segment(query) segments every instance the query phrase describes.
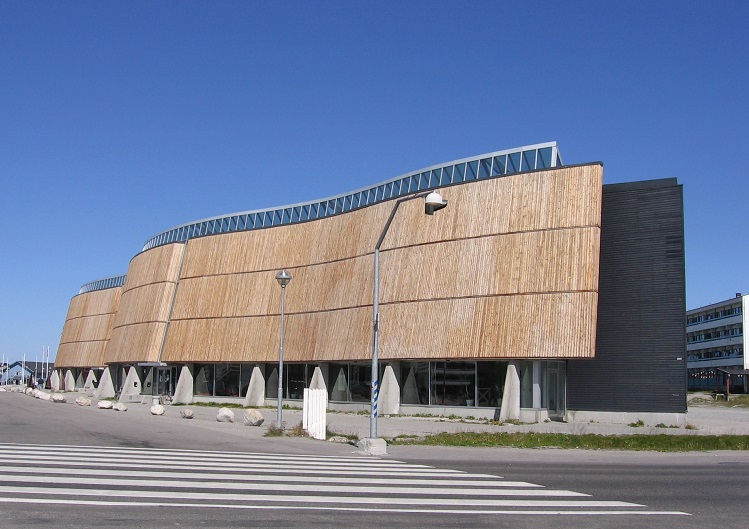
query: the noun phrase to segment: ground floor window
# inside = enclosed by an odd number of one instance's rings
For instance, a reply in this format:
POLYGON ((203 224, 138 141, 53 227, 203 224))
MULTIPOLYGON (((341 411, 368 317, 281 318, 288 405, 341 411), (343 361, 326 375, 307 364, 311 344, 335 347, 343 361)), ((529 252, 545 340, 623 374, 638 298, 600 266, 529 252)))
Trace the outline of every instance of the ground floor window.
POLYGON ((337 402, 369 402, 371 397, 371 364, 364 362, 354 362, 350 363, 330 363, 328 366, 328 386, 329 400, 337 402))

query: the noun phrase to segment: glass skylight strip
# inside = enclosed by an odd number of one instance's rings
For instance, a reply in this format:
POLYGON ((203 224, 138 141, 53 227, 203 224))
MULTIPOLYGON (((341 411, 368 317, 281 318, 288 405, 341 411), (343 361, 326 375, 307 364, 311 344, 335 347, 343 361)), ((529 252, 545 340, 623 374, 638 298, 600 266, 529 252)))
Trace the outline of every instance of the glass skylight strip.
POLYGON ((120 275, 96 280, 86 283, 79 289, 79 294, 119 287, 123 286, 127 275, 120 275))
POLYGON ((562 159, 555 141, 512 149, 504 150, 433 166, 405 174, 375 185, 325 199, 267 209, 236 213, 201 220, 181 225, 160 233, 148 240, 142 249, 145 251, 158 246, 213 234, 252 230, 287 224, 294 224, 318 219, 351 211, 377 203, 420 191, 440 188, 447 185, 488 178, 494 178, 516 173, 561 166, 562 159))

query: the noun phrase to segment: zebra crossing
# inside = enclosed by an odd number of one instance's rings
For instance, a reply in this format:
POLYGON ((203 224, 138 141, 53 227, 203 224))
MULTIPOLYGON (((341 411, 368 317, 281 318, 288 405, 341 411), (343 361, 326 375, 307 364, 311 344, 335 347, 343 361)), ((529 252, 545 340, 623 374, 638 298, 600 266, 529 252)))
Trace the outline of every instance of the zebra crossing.
POLYGON ((686 515, 677 511, 652 511, 643 505, 621 501, 599 500, 575 491, 551 489, 533 483, 507 480, 499 476, 470 473, 372 457, 349 457, 111 447, 7 444, 0 443, 0 503, 32 503, 129 507, 153 506, 182 508, 277 509, 467 514, 686 515))

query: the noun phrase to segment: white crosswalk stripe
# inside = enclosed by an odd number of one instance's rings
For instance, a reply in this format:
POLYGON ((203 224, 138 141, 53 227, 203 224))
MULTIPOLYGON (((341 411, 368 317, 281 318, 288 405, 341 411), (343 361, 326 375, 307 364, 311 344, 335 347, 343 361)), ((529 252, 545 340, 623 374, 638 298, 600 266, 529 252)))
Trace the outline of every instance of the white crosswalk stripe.
POLYGON ((293 509, 444 513, 618 515, 622 514, 685 515, 677 511, 652 511, 642 505, 623 501, 599 500, 575 491, 551 489, 532 483, 506 480, 499 476, 469 473, 370 457, 345 457, 103 447, 0 444, 0 503, 60 503, 79 505, 121 506, 214 507, 241 509, 293 509))

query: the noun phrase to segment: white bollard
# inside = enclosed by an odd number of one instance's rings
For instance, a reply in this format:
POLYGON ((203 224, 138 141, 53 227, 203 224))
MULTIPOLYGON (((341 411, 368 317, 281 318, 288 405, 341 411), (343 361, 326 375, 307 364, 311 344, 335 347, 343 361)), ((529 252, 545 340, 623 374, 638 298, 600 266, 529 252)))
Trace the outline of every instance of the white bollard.
POLYGON ((326 420, 327 398, 327 391, 324 389, 308 389, 304 389, 303 412, 303 428, 312 438, 324 440, 326 436, 326 420))

